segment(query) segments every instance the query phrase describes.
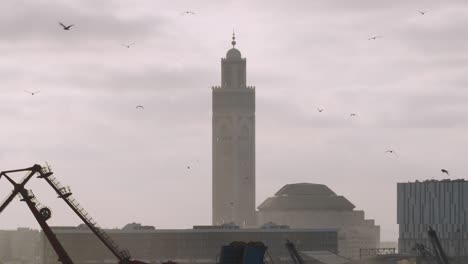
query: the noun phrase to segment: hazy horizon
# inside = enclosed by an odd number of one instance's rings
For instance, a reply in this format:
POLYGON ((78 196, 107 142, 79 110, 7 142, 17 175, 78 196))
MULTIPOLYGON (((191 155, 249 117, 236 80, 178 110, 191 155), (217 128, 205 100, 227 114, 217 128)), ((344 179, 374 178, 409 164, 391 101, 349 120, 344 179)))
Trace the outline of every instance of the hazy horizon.
MULTIPOLYGON (((90 1, 44 1, 6 0, 0 4, 0 92, 0 113, 3 123, 0 133, 0 171, 28 167, 36 163, 49 162, 61 183, 70 186, 75 197, 102 227, 113 228, 136 222, 161 228, 190 228, 194 225, 211 224, 211 86, 220 85, 220 60, 231 47, 231 33, 235 30, 238 49, 247 60, 247 84, 256 87, 256 205, 271 196, 285 184, 303 182, 325 184, 336 193, 344 196, 381 227, 381 241, 395 241, 398 237, 396 218, 396 182, 449 178, 439 170, 447 169, 452 179, 465 178, 468 172, 466 161, 468 154, 468 39, 464 34, 468 18, 468 3, 461 1, 399 1, 378 2, 370 0, 309 1, 299 0, 287 4, 283 1, 194 1, 90 1), (75 25, 68 31, 63 31, 58 22, 75 25), (396 151, 397 155, 385 153, 389 148, 396 151), (41 91, 33 96, 23 91, 41 91), (188 10, 197 14, 181 15, 188 10), (367 40, 374 36, 383 36, 374 40, 367 40), (417 10, 428 11, 422 16, 417 10), (136 43, 129 48, 121 46, 136 43)), ((30 185, 40 202, 53 210, 49 225, 78 225, 80 221, 42 180, 35 179, 30 185)), ((0 229, 23 227, 39 228, 25 204, 16 199, 0 216, 0 229)), ((11 191, 11 185, 0 178, 0 200, 11 191)))

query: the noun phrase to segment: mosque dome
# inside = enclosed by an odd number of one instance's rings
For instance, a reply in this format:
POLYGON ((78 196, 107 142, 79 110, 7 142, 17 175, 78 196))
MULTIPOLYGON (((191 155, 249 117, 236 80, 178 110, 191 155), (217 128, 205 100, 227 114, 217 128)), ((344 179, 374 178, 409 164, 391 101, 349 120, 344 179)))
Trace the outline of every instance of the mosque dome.
POLYGON ((232 48, 227 52, 226 57, 228 59, 241 59, 241 54, 239 50, 233 47, 234 48, 232 48))
POLYGON ((308 183, 298 183, 296 184, 288 184, 283 187, 272 197, 267 198, 263 203, 258 206, 259 211, 306 211, 323 210, 346 211, 352 211, 355 207, 351 202, 344 197, 336 195, 332 190, 325 185, 308 183))

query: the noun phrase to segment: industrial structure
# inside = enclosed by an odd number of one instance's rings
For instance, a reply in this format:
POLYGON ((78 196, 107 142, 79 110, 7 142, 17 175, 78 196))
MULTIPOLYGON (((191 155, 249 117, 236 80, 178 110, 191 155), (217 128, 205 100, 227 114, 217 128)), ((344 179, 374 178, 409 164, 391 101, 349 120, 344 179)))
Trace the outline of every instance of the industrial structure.
POLYGON ((464 180, 450 180, 431 180, 402 183, 397 183, 397 220, 399 227, 399 253, 409 253, 414 252, 416 244, 421 244, 428 248, 432 248, 431 240, 426 231, 430 226, 437 234, 441 245, 449 257, 460 257, 467 256, 468 250, 468 228, 468 182, 464 180))
POLYGON ((283 187, 272 197, 268 198, 258 206, 258 222, 263 223, 272 222, 287 225, 293 228, 338 228, 338 250, 340 255, 346 257, 353 259, 359 259, 361 248, 375 248, 379 247, 380 237, 380 227, 375 225, 374 220, 365 219, 364 212, 354 210, 355 206, 343 196, 338 196, 330 189, 326 185, 306 183, 299 183, 297 184, 288 184, 283 187))
POLYGON ((62 198, 75 214, 82 220, 84 224, 93 234, 112 254, 118 261, 119 264, 145 264, 142 262, 132 259, 128 250, 122 250, 91 217, 79 204, 72 196, 72 193, 69 187, 63 187, 60 183, 54 176, 49 166, 43 166, 36 164, 31 167, 20 169, 4 171, 0 172, 0 178, 5 178, 13 185, 13 189, 10 194, 6 197, 0 205, 0 214, 4 211, 17 195, 26 203, 42 230, 42 233, 47 239, 54 252, 54 257, 63 264, 73 264, 74 262, 60 241, 49 226, 47 222, 51 217, 52 213, 51 209, 45 206, 41 205, 34 194, 31 189, 26 189, 26 184, 35 176, 46 181, 56 193, 61 200, 62 198), (26 175, 19 181, 15 180, 13 175, 22 172, 26 172, 26 175))
POLYGON ((234 33, 232 39, 232 47, 227 53, 225 58, 221 59, 221 86, 212 87, 212 106, 213 110, 212 123, 212 179, 213 225, 232 222, 242 226, 255 226, 255 220, 255 87, 247 86, 246 75, 246 59, 241 57, 240 51, 235 48, 236 43, 234 33))

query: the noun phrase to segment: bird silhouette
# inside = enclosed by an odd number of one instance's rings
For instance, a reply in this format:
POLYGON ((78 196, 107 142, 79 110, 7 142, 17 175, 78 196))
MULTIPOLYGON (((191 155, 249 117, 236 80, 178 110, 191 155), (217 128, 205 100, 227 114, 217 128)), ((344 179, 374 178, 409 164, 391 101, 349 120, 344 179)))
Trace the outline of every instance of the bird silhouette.
POLYGON ((122 44, 121 45, 127 48, 129 48, 136 43, 133 43, 128 45, 122 44))
POLYGON ((192 168, 189 166, 187 166, 187 169, 190 170, 192 168))
POLYGON ((351 113, 350 115, 351 117, 356 116, 358 115, 355 113, 351 113))
POLYGON ((449 175, 449 172, 445 169, 441 169, 441 172, 446 174, 449 175))
POLYGON ((418 11, 421 15, 425 15, 426 11, 422 11, 418 10, 418 11))
POLYGON ((318 113, 319 112, 323 112, 324 110, 325 109, 317 108, 318 113))
POLYGON ((388 150, 384 153, 394 154, 397 155, 395 151, 393 150, 388 150))
POLYGON ((374 36, 372 37, 371 37, 367 40, 376 40, 378 38, 382 38, 382 36, 374 36))
POLYGON ((144 110, 144 107, 142 105, 138 105, 137 104, 136 109, 140 109, 144 110))
POLYGON ((188 14, 191 15, 195 15, 195 12, 189 11, 186 11, 182 12, 182 15, 188 14))
POLYGON ((74 26, 73 24, 68 26, 66 26, 61 22, 58 23, 63 27, 63 30, 68 30, 66 31, 70 30, 71 27, 74 26))
POLYGON ((25 90, 24 91, 32 95, 36 95, 34 94, 41 92, 39 91, 32 92, 25 90))

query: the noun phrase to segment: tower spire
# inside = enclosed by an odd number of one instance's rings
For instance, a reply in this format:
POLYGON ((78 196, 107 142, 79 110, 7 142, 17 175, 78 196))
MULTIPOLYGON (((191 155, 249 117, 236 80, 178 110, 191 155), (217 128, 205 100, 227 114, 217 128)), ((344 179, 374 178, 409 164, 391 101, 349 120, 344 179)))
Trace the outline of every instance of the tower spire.
POLYGON ((236 44, 235 37, 235 33, 233 28, 232 42, 230 43, 233 45, 233 49, 234 48, 236 44))

